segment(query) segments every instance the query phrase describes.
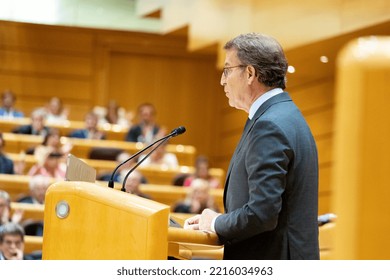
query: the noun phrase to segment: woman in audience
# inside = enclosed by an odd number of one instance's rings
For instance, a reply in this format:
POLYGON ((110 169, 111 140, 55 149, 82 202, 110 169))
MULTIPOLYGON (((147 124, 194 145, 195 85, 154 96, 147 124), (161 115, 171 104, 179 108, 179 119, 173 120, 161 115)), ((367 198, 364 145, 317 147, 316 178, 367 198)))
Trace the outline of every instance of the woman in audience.
POLYGON ((66 170, 66 165, 63 159, 63 154, 56 152, 51 152, 47 149, 44 154, 43 152, 38 159, 38 162, 29 169, 28 174, 30 176, 41 175, 62 180, 65 178, 66 170))
POLYGON ((49 101, 45 109, 46 111, 46 121, 49 123, 54 124, 62 124, 68 120, 68 113, 69 113, 67 109, 64 109, 61 99, 57 97, 52 97, 49 101))
POLYGON ((186 198, 185 201, 177 203, 174 208, 174 212, 184 213, 201 214, 204 209, 209 208, 215 211, 218 211, 218 208, 209 192, 210 188, 208 181, 201 179, 194 179, 192 182, 191 189, 186 198))
POLYGON ((209 162, 206 156, 198 156, 195 165, 195 172, 194 174, 187 177, 184 181, 183 185, 186 186, 191 186, 194 179, 199 178, 208 181, 211 188, 218 188, 220 187, 220 183, 218 179, 214 177, 209 174, 209 162))
POLYGON ((61 135, 59 130, 55 128, 51 128, 41 144, 34 148, 33 154, 39 159, 41 158, 41 154, 46 154, 49 152, 54 152, 62 154, 66 157, 71 150, 72 148, 72 144, 70 143, 62 144, 60 140, 61 140, 61 135))

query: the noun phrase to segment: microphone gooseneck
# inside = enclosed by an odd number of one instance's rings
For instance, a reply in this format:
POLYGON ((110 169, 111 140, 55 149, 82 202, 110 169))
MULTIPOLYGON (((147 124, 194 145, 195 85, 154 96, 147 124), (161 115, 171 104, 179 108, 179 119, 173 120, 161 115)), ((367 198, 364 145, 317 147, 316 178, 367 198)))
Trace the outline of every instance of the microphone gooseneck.
MULTIPOLYGON (((108 183, 108 187, 113 188, 114 186, 114 177, 118 169, 125 164, 153 146, 158 143, 162 142, 154 148, 151 152, 152 152, 163 143, 172 137, 176 137, 178 135, 182 134, 186 131, 185 127, 181 126, 180 126, 171 131, 171 133, 155 141, 139 151, 124 161, 119 164, 113 171, 111 175, 110 179, 108 183)), ((134 169, 129 170, 130 174, 139 164, 137 164, 134 169)), ((143 160, 147 158, 150 154, 148 154, 145 158, 141 160, 142 164, 143 160)), ((128 174, 127 173, 126 176, 126 180, 128 176, 128 174)))
POLYGON ((186 131, 185 127, 181 126, 171 131, 171 133, 164 137, 156 141, 153 145, 159 142, 161 142, 155 147, 147 154, 134 166, 129 170, 123 180, 122 185, 121 191, 125 192, 125 188, 127 179, 132 172, 158 148, 160 146, 170 139, 170 138, 175 137, 179 135, 184 133, 186 131))

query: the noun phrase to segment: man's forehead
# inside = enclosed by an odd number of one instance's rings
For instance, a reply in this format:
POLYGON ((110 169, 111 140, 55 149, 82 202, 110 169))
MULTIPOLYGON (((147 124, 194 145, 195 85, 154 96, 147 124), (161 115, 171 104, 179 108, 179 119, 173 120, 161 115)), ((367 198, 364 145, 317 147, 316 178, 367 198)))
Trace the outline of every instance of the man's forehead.
POLYGON ((5 240, 17 240, 22 241, 22 237, 18 234, 5 234, 3 238, 5 240))
POLYGON ((231 49, 226 51, 225 62, 225 66, 229 66, 233 65, 238 62, 239 62, 239 60, 237 56, 237 50, 235 49, 231 49))

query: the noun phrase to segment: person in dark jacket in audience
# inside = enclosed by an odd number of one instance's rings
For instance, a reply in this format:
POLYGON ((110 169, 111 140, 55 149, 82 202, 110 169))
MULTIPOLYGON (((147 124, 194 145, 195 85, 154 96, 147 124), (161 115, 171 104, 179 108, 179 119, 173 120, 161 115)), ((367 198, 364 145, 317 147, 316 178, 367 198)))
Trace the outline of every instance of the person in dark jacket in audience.
POLYGON ((31 124, 27 125, 24 125, 17 128, 12 131, 14 133, 22 134, 46 136, 49 132, 49 128, 45 125, 45 112, 41 109, 37 109, 32 112, 31 117, 31 124))
POLYGON ((70 133, 69 137, 75 138, 88 139, 106 139, 106 135, 101 131, 98 128, 98 117, 95 113, 91 112, 89 112, 85 117, 85 128, 83 129, 76 130, 70 133))
POLYGON ((14 93, 10 90, 6 90, 2 93, 1 102, 2 100, 2 105, 0 108, 0 118, 9 119, 17 118, 21 118, 24 117, 24 113, 15 109, 14 105, 16 101, 16 97, 14 93))
POLYGON ((14 174, 14 164, 12 160, 6 156, 3 152, 3 148, 5 143, 3 137, 3 135, 0 131, 0 173, 3 174, 14 174))
POLYGON ((24 240, 25 232, 22 226, 16 223, 10 222, 0 226, 0 260, 38 260, 42 258, 42 254, 41 251, 34 252, 34 254, 24 254, 25 245, 24 240))
POLYGON ((139 122, 131 127, 126 136, 126 141, 131 142, 140 142, 148 144, 152 142, 157 138, 164 132, 155 122, 155 118, 156 112, 155 108, 152 104, 148 103, 143 103, 138 108, 138 116, 139 122))

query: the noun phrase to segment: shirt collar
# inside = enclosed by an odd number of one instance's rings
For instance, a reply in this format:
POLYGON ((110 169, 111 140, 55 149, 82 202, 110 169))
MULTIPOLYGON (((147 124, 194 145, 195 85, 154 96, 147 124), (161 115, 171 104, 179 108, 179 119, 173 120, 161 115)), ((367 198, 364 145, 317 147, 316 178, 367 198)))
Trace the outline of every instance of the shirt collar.
POLYGON ((252 119, 256 112, 265 101, 266 103, 266 101, 274 96, 283 92, 283 89, 279 88, 275 88, 263 94, 255 100, 255 101, 251 106, 249 112, 249 119, 252 119))

